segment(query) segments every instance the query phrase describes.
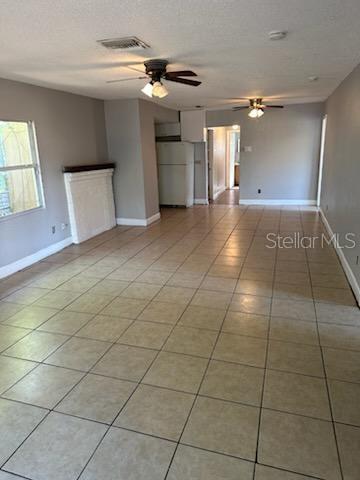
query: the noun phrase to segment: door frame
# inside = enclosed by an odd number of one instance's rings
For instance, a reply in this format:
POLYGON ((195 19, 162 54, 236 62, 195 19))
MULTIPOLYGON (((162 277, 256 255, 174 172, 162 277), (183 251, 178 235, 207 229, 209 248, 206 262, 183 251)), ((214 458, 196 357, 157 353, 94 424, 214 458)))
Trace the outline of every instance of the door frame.
MULTIPOLYGON (((240 144, 240 125, 239 128, 235 129, 233 127, 229 128, 227 126, 226 135, 226 188, 229 189, 234 188, 235 184, 235 158, 231 159, 230 153, 231 151, 231 139, 233 134, 238 133, 239 135, 239 142, 240 144), (232 176, 231 174, 232 171, 232 176), (232 178, 232 183, 231 181, 232 178)), ((239 144, 234 147, 236 152, 238 150, 239 144)), ((240 154, 240 147, 239 149, 239 156, 240 154)))
POLYGON ((324 154, 325 142, 327 123, 327 115, 325 114, 322 120, 321 139, 320 151, 319 164, 318 180, 317 195, 317 204, 316 202, 317 207, 320 207, 321 198, 322 180, 323 176, 323 172, 324 154))

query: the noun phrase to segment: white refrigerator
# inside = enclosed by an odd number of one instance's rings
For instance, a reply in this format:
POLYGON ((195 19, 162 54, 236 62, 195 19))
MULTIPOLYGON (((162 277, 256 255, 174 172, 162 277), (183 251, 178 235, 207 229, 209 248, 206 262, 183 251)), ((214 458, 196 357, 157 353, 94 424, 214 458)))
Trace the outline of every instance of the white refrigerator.
POLYGON ((159 193, 160 205, 181 206, 191 207, 194 202, 194 144, 187 142, 157 142, 157 152, 158 174, 159 193))

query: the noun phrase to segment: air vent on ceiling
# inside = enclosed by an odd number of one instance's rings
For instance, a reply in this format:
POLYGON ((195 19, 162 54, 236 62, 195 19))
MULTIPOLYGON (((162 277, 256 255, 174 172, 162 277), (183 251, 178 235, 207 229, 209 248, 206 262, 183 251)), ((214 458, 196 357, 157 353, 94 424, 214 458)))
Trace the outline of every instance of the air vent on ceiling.
POLYGON ((119 49, 123 50, 130 49, 144 49, 151 48, 146 43, 134 36, 135 37, 125 37, 121 38, 109 39, 99 40, 98 42, 106 48, 111 49, 119 49))

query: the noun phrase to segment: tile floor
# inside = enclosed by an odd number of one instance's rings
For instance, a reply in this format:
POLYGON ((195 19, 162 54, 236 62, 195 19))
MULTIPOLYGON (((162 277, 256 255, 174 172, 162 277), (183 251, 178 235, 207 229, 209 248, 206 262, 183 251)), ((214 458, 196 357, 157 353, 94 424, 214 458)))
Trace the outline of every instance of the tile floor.
POLYGON ((0 480, 23 478, 34 480, 302 480, 359 480, 360 474, 360 313, 332 247, 317 244, 314 249, 292 248, 268 248, 267 233, 321 235, 324 231, 318 212, 309 208, 269 208, 214 205, 183 210, 163 210, 161 221, 147 228, 118 227, 78 246, 72 246, 0 282, 0 480))

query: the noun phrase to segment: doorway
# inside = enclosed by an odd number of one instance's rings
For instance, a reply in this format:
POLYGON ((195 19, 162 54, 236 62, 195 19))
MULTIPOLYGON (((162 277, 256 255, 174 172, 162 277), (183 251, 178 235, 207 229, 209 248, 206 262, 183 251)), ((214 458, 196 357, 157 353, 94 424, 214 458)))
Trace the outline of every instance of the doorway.
POLYGON ((239 204, 240 164, 240 125, 233 125, 231 126, 221 126, 209 128, 207 132, 208 160, 208 195, 210 203, 223 204, 239 204))

